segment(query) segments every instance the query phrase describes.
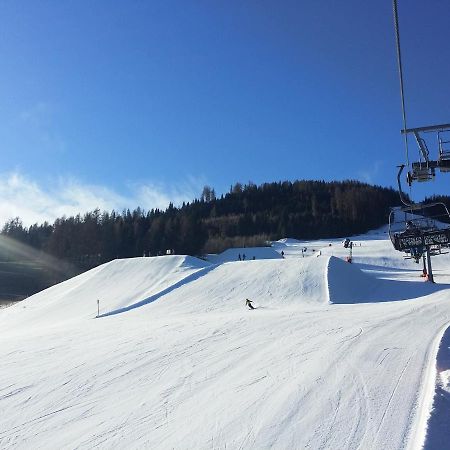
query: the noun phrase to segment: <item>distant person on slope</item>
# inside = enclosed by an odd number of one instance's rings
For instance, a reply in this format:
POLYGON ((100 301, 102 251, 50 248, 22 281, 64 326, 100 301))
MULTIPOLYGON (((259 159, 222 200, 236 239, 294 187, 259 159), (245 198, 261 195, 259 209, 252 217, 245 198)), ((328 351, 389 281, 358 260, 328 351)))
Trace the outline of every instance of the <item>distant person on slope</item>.
POLYGON ((255 309, 253 305, 252 306, 252 301, 247 298, 246 301, 246 306, 248 306, 251 310, 255 309))

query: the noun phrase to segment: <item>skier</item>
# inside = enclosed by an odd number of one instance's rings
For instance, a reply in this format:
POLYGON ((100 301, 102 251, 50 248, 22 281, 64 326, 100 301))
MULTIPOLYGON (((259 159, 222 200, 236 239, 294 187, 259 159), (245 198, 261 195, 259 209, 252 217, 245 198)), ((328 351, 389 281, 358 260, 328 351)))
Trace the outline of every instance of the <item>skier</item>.
POLYGON ((248 306, 250 310, 251 308, 252 310, 255 309, 253 305, 252 306, 252 301, 247 298, 246 301, 246 306, 248 306))

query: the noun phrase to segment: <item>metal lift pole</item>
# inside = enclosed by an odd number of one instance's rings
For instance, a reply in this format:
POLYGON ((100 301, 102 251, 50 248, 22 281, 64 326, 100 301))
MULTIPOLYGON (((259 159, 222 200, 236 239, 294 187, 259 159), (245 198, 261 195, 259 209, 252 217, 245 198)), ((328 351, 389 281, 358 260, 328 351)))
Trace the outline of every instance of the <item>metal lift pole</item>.
POLYGON ((428 281, 432 283, 434 283, 434 279, 432 269, 431 259, 430 250, 430 246, 427 246, 426 249, 427 257, 428 275, 428 281))
POLYGON ((425 254, 422 255, 423 265, 423 271, 422 276, 425 277, 427 276, 427 274, 426 259, 425 254))

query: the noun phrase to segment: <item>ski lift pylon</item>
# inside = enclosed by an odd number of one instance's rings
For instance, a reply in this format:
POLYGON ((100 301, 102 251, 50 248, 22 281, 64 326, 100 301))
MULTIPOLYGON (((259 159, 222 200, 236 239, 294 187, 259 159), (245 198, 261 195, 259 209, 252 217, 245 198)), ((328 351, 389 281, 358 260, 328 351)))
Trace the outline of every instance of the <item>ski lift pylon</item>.
MULTIPOLYGON (((433 203, 427 204, 413 203, 403 194, 400 178, 405 165, 401 165, 397 176, 400 199, 404 206, 396 209, 392 209, 389 218, 389 235, 395 249, 406 253, 418 263, 422 257, 424 261, 424 272, 427 272, 427 280, 434 283, 431 261, 431 256, 441 253, 441 247, 449 247, 450 239, 450 215, 445 203, 433 203), (432 217, 437 208, 441 208, 445 217, 442 222, 434 221, 432 217), (400 228, 394 227, 397 211, 401 213, 404 221, 400 228), (427 261, 428 271, 425 267, 425 255, 427 261), (426 225, 420 222, 426 220, 426 225), (448 222, 444 226, 443 222, 448 222)), ((406 154, 406 166, 408 166, 407 181, 410 187, 414 181, 425 182, 434 179, 437 169, 441 172, 450 172, 450 124, 445 124, 414 128, 407 128, 402 62, 400 39, 397 0, 393 0, 394 27, 395 31, 402 114, 404 139, 406 154), (430 154, 427 143, 421 134, 429 132, 437 133, 438 151, 436 159, 430 159, 430 154), (408 136, 411 132, 414 136, 419 148, 419 160, 410 164, 408 144, 408 136)))

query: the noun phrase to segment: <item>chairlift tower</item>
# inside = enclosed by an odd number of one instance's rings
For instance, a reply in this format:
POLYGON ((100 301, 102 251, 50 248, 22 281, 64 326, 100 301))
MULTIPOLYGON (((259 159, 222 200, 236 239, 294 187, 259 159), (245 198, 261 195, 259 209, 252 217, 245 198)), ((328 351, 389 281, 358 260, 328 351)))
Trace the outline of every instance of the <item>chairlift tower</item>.
MULTIPOLYGON (((397 179, 400 198, 404 206, 398 209, 392 209, 389 218, 389 236, 395 249, 404 252, 418 264, 422 258, 424 266, 423 273, 427 275, 427 281, 434 282, 431 260, 431 256, 442 254, 442 248, 450 247, 450 215, 446 205, 440 202, 425 204, 411 202, 403 193, 401 185, 401 175, 405 167, 403 163, 399 168, 397 179), (396 217, 400 211, 402 217, 399 222, 396 217), (427 268, 424 263, 426 258, 427 268), (439 210, 441 215, 437 217, 439 210)), ((393 0, 394 27, 395 31, 398 68, 403 125, 401 133, 404 137, 404 141, 406 153, 406 163, 408 170, 406 180, 410 187, 415 182, 426 182, 434 179, 437 171, 443 173, 450 172, 450 123, 412 128, 407 128, 403 75, 400 40, 397 0, 393 0), (408 144, 408 134, 413 134, 419 149, 419 160, 410 163, 408 144), (437 138, 437 153, 435 158, 430 157, 430 153, 427 142, 423 135, 427 133, 434 133, 437 138)))

